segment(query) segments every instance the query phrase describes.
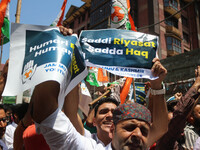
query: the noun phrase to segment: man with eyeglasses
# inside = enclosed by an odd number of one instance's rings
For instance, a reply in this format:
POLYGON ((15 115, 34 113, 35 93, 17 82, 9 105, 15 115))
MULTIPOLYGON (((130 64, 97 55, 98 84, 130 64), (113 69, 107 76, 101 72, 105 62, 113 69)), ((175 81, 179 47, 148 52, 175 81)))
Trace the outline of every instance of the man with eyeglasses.
POLYGON ((6 150, 7 148, 7 147, 4 142, 4 136, 7 123, 6 115, 3 105, 0 105, 0 149, 6 150))

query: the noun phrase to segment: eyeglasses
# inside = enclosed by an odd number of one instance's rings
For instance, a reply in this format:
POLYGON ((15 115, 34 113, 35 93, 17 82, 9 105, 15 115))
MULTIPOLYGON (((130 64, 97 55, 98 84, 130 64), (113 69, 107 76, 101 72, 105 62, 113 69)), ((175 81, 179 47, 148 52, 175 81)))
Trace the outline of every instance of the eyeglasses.
POLYGON ((4 118, 0 118, 0 121, 6 122, 7 120, 7 118, 5 116, 4 118))

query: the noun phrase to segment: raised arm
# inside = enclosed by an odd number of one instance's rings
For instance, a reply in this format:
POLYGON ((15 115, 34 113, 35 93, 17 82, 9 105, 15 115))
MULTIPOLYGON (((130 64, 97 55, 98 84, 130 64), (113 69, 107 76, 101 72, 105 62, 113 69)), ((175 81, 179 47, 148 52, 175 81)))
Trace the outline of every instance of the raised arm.
POLYGON ((73 125, 76 129, 81 135, 84 135, 84 129, 80 116, 79 117, 78 112, 79 96, 79 85, 78 85, 66 96, 63 108, 64 112, 68 118, 69 118, 73 125))
MULTIPOLYGON (((38 123, 40 123, 51 114, 58 108, 58 95, 60 90, 60 86, 58 82, 52 81, 48 81, 40 84, 35 87, 34 92, 32 97, 33 101, 33 119, 38 123)), ((68 28, 62 27, 64 26, 59 26, 60 32, 64 35, 71 35, 73 32, 73 30, 68 28)))
POLYGON ((158 150, 159 149, 165 150, 172 149, 173 149, 176 141, 177 141, 181 134, 184 128, 188 117, 186 117, 190 114, 195 103, 196 98, 199 96, 200 84, 200 67, 199 65, 195 71, 196 72, 195 75, 196 77, 195 82, 193 85, 185 95, 181 97, 177 104, 173 113, 173 117, 169 123, 168 127, 168 131, 159 141, 156 146, 158 150), (168 143, 167 145, 165 144, 168 143))
POLYGON ((0 76, 0 100, 4 89, 7 78, 8 68, 9 60, 7 60, 6 63, 3 68, 2 72, 0 76))
MULTIPOLYGON (((149 136, 148 142, 148 146, 150 146, 156 141, 163 135, 167 132, 168 126, 167 110, 166 103, 164 98, 164 94, 151 94, 152 106, 152 124, 149 136)), ((151 70, 154 76, 158 76, 159 78, 155 80, 151 80, 150 82, 151 84, 151 88, 153 91, 156 90, 160 90, 164 87, 162 87, 162 82, 164 79, 167 73, 167 70, 163 67, 158 58, 154 58, 153 62, 154 64, 151 70)))

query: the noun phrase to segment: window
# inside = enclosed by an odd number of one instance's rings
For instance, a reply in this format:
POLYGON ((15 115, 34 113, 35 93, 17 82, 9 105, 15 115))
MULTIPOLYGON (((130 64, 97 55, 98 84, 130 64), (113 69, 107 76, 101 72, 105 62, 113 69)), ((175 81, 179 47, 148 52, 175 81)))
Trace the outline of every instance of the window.
POLYGON ((182 8, 188 4, 184 1, 182 0, 180 2, 180 7, 182 8))
POLYGON ((169 50, 173 50, 179 53, 181 53, 181 41, 173 37, 167 37, 167 49, 169 50))
POLYGON ((187 33, 183 32, 183 40, 188 43, 189 43, 189 35, 187 33))
POLYGON ((78 18, 78 22, 80 25, 81 21, 81 17, 78 18))
MULTIPOLYGON (((178 27, 178 19, 177 19, 173 17, 170 18, 165 21, 165 22, 167 25, 176 27, 177 29, 178 27)), ((169 14, 165 12, 165 18, 169 17, 170 15, 169 14)))
POLYGON ((178 10, 178 4, 177 0, 164 0, 164 5, 165 7, 169 6, 175 8, 173 9, 178 10))
POLYGON ((86 21, 85 20, 85 14, 83 14, 82 17, 82 22, 86 21))
POLYGON ((68 26, 72 29, 74 28, 74 22, 73 22, 68 26))
POLYGON ((181 16, 182 21, 182 25, 186 27, 188 27, 188 22, 187 18, 186 18, 183 16, 181 16))

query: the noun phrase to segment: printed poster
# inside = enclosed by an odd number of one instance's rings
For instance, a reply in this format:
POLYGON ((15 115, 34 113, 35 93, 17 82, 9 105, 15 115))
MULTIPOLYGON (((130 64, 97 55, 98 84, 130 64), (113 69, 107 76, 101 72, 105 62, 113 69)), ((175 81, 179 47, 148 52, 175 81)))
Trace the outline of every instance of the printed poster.
POLYGON ((116 75, 129 77, 136 78, 142 78, 155 79, 152 74, 150 70, 153 64, 152 61, 157 55, 156 54, 159 46, 158 41, 158 37, 153 35, 136 32, 128 30, 110 29, 104 29, 102 30, 86 30, 81 32, 79 40, 87 66, 92 66, 102 68, 116 75))
POLYGON ((61 108, 65 97, 82 79, 84 79, 87 74, 87 69, 85 65, 78 39, 76 34, 69 36, 64 36, 60 33, 59 28, 55 27, 31 25, 19 24, 12 23, 11 28, 10 56, 8 76, 7 82, 5 88, 3 95, 6 96, 15 96, 20 93, 36 85, 49 80, 53 80, 60 83, 60 96, 59 105, 61 108))

